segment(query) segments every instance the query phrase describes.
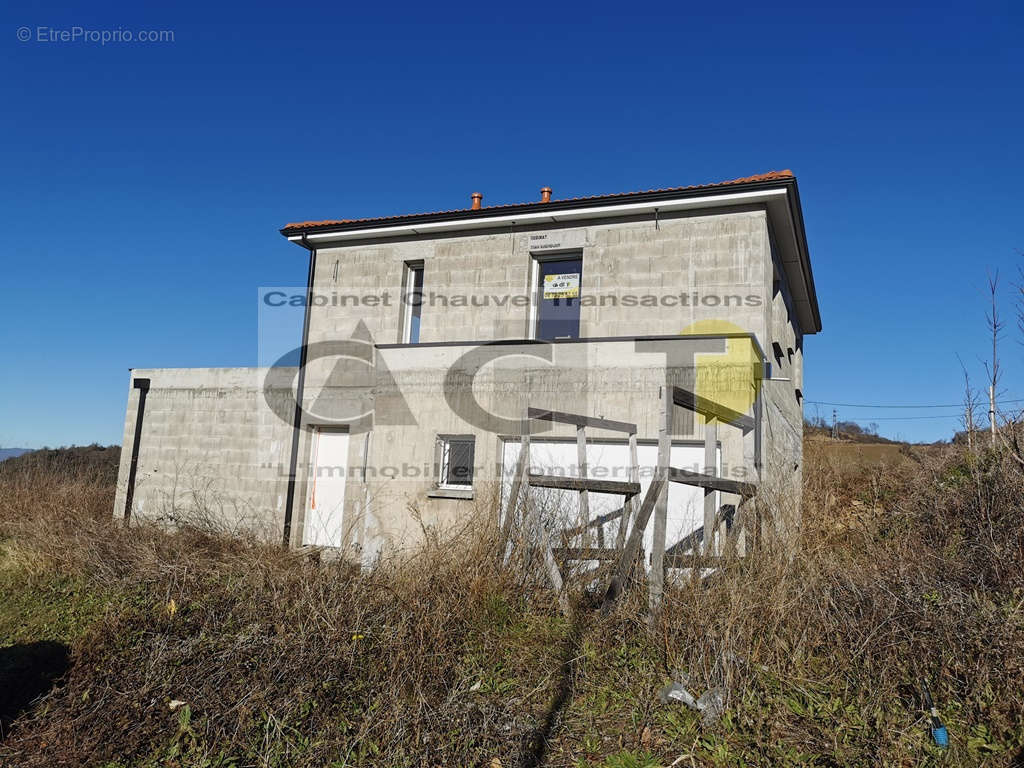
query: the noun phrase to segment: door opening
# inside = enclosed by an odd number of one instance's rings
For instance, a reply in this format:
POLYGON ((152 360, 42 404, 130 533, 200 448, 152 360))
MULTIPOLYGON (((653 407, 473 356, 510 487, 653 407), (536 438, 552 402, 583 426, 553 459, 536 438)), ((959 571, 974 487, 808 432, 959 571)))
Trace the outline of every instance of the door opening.
POLYGON ((341 430, 314 426, 312 435, 311 464, 313 471, 310 480, 306 518, 303 528, 303 545, 341 548, 345 534, 343 529, 345 492, 347 473, 349 433, 341 430))

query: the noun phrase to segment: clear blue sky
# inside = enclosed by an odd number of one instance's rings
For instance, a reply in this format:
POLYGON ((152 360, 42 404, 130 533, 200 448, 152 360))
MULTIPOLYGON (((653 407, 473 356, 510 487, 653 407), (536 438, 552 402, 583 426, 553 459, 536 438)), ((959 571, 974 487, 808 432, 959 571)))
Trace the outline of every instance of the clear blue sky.
MULTIPOLYGON (((0 388, 0 445, 28 447, 121 440, 129 367, 248 366, 257 360, 257 286, 303 284, 306 254, 276 233, 289 220, 390 214, 466 206, 470 191, 481 189, 488 204, 534 200, 545 183, 560 197, 715 181, 786 167, 798 175, 825 330, 806 342, 806 397, 845 403, 957 403, 963 394, 958 352, 980 382, 985 345, 985 268, 1014 279, 1024 246, 1022 9, 1019 3, 899 6, 857 3, 844 10, 825 4, 620 4, 614 12, 594 4, 522 6, 366 3, 220 7, 217 3, 114 4, 7 3, 0 14, 3 57, 0 194, 4 365, 0 388), (174 31, 174 42, 144 44, 37 41, 37 27, 174 31)), ((947 437, 954 419, 877 420, 883 433, 919 440, 947 437)), ((1024 397, 1024 348, 1010 328, 1004 346, 1007 397, 1024 397)), ((878 419, 950 412, 839 408, 840 418, 878 419)), ((1003 299, 1012 327, 1012 294, 1008 281, 1003 299)))

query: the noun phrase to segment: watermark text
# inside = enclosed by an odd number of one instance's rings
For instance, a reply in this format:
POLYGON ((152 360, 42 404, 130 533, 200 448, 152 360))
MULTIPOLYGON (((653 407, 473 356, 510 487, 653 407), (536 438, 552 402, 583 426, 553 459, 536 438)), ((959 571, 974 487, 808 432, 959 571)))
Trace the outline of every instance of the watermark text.
POLYGON ((32 27, 22 26, 17 29, 16 36, 19 41, 51 44, 58 43, 80 43, 105 45, 112 44, 122 44, 171 43, 175 42, 175 30, 137 30, 120 27, 103 29, 93 29, 75 25, 68 27, 54 27, 42 25, 32 27))

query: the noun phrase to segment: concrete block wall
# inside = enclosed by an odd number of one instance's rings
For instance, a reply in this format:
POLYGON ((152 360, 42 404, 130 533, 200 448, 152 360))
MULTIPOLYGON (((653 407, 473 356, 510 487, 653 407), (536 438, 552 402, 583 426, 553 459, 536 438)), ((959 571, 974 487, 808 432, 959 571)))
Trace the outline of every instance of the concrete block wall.
MULTIPOLYGON (((199 369, 133 369, 130 379, 119 480, 113 513, 118 520, 123 517, 140 390, 131 385, 135 378, 149 378, 151 383, 145 403, 132 517, 172 525, 190 521, 232 531, 246 531, 273 542, 281 539, 292 433, 291 424, 274 411, 263 392, 267 368, 203 368, 199 369)), ((281 414, 287 412, 290 395, 284 391, 270 394, 281 414)))
POLYGON ((422 313, 420 343, 531 338, 530 308, 525 304, 533 290, 531 236, 540 232, 565 244, 567 252, 583 252, 581 295, 596 301, 581 300, 581 337, 675 334, 699 320, 725 320, 761 338, 765 336, 770 297, 771 261, 766 211, 756 209, 730 209, 716 214, 667 216, 654 220, 623 220, 569 228, 552 226, 526 231, 413 239, 383 243, 345 245, 318 250, 314 289, 327 298, 335 295, 383 297, 370 306, 361 301, 313 308, 309 342, 348 338, 362 322, 376 343, 400 343, 403 324, 402 291, 406 263, 423 262, 425 303, 422 313), (641 303, 643 296, 685 296, 688 306, 641 303), (604 307, 595 302, 606 296, 604 307))
MULTIPOLYGON (((388 389, 378 382, 365 388, 376 415, 388 416, 390 407, 377 399, 381 392, 395 393, 413 420, 401 423, 374 423, 371 434, 357 434, 349 442, 349 467, 367 469, 365 483, 361 471, 349 472, 344 515, 348 541, 366 561, 382 550, 395 550, 417 545, 424 529, 446 530, 464 523, 477 513, 496 523, 503 438, 519 438, 519 421, 526 406, 581 413, 637 424, 640 441, 656 442, 661 418, 660 388, 667 378, 692 390, 696 376, 694 367, 666 370, 669 348, 691 361, 697 351, 726 346, 725 340, 699 341, 682 338, 659 343, 665 350, 658 352, 641 347, 632 340, 555 344, 550 364, 527 356, 531 345, 510 345, 501 348, 506 357, 479 370, 470 387, 454 392, 444 384, 447 371, 460 368, 462 356, 475 350, 474 346, 413 346, 379 350, 392 383, 388 389), (476 473, 472 499, 445 498, 436 494, 435 440, 442 434, 474 434, 476 473), (473 415, 477 408, 489 417, 483 421, 473 415)), ((732 479, 750 479, 753 474, 754 446, 738 429, 723 427, 720 431, 724 470, 732 479)), ((676 439, 702 442, 704 425, 681 409, 676 409, 676 439)), ((296 530, 300 532, 309 502, 309 472, 307 452, 302 453, 300 487, 296 508, 296 530)), ((535 435, 574 439, 574 427, 534 422, 535 435)), ((324 388, 319 399, 336 395, 339 402, 354 400, 354 388, 324 388)), ((588 438, 626 440, 622 433, 588 429, 588 438)), ((302 444, 311 442, 306 432, 302 444)))
POLYGON ((766 380, 762 386, 764 463, 762 497, 766 505, 774 510, 773 521, 782 540, 793 542, 800 525, 800 499, 802 490, 803 440, 803 338, 793 310, 787 286, 778 271, 773 286, 770 307, 769 342, 765 351, 772 366, 772 380, 766 380))
MULTIPOLYGON (((639 220, 623 219, 567 228, 553 225, 525 231, 415 238, 319 249, 314 280, 316 293, 364 298, 312 308, 309 343, 368 336, 377 345, 400 342, 405 310, 401 301, 407 263, 424 263, 424 298, 419 345, 377 351, 417 425, 376 423, 369 438, 350 440, 350 466, 369 467, 369 480, 351 482, 346 493, 346 529, 363 554, 414 543, 423 525, 448 526, 466 518, 471 508, 494 503, 501 437, 462 420, 444 399, 443 375, 467 348, 431 347, 432 342, 484 341, 528 338, 532 335, 529 302, 534 282, 532 242, 537 234, 583 254, 581 297, 597 297, 601 301, 581 302, 581 338, 677 334, 699 321, 720 321, 717 330, 751 332, 766 349, 773 333, 785 333, 772 304, 772 254, 766 211, 750 207, 639 220), (434 445, 438 434, 476 433, 476 464, 482 468, 472 501, 432 497, 434 445), (625 302, 625 297, 655 296, 659 303, 625 302), (661 301, 664 296, 686 296, 667 308, 661 301), (383 296, 367 307, 365 296, 383 296), (399 474, 382 478, 382 470, 399 474)), ((641 439, 656 439, 660 409, 657 393, 665 371, 634 357, 631 342, 625 345, 557 345, 564 359, 575 346, 574 373, 560 378, 547 371, 514 371, 502 387, 493 370, 477 379, 478 397, 495 411, 517 419, 525 403, 637 422, 641 439)), ((317 407, 332 401, 340 412, 359 413, 353 403, 374 401, 378 416, 388 408, 380 399, 380 381, 371 395, 356 372, 346 388, 338 384, 346 375, 335 358, 308 364, 304 405, 315 421, 317 407)), ((753 448, 730 429, 721 430, 724 456, 741 456, 745 466, 752 466, 753 448)), ((297 490, 295 530, 298 538, 309 499, 309 478, 300 476, 297 490)), ((680 438, 702 440, 702 426, 680 412, 680 438)), ((309 472, 311 433, 306 429, 300 445, 300 474, 309 472)), ((779 455, 793 455, 788 444, 779 455)))
MULTIPOLYGON (((796 506, 799 494, 801 404, 794 394, 803 372, 800 335, 781 289, 776 290, 767 211, 748 207, 647 219, 601 220, 591 225, 403 239, 319 249, 313 287, 328 303, 311 309, 309 344, 361 338, 377 360, 370 366, 329 356, 307 365, 304 407, 309 415, 300 435, 291 542, 301 544, 311 476, 311 427, 324 417, 324 405, 338 417, 373 412, 373 430, 354 429, 349 444, 345 518, 346 537, 366 563, 380 551, 414 546, 424 526, 448 527, 465 521, 477 508, 496 517, 501 437, 518 435, 518 429, 480 428, 445 398, 444 376, 471 346, 431 346, 431 342, 480 342, 529 338, 534 275, 531 243, 537 234, 583 252, 580 335, 585 338, 675 335, 697 322, 718 321, 718 329, 752 332, 771 358, 773 341, 788 351, 775 365, 775 376, 793 379, 786 385, 770 381, 763 386, 765 479, 796 506), (434 447, 437 434, 476 434, 476 464, 480 469, 472 501, 435 497, 434 447), (424 263, 426 295, 419 345, 377 349, 372 345, 400 343, 403 324, 402 291, 407 262, 424 263), (416 417, 414 425, 394 417, 404 406, 416 417), (654 304, 624 301, 625 297, 655 296, 654 304), (668 307, 659 299, 686 296, 668 307)), ((171 522, 199 514, 217 517, 225 527, 247 528, 275 540, 282 532, 292 431, 289 402, 293 371, 281 378, 278 409, 268 405, 262 391, 266 369, 136 370, 133 376, 151 378, 133 514, 171 522)), ((656 440, 660 411, 658 388, 664 380, 665 357, 638 352, 632 341, 553 345, 559 364, 498 362, 482 369, 472 393, 487 411, 517 420, 526 404, 638 423, 640 440, 656 440)), ((138 391, 130 388, 116 516, 123 513, 138 391)), ((723 455, 752 464, 752 446, 725 427, 721 432, 723 455)), ((702 440, 701 425, 682 417, 677 438, 702 440)), ((572 428, 560 427, 547 434, 573 436, 572 428)), ((448 398, 464 404, 469 392, 448 398)), ((683 384, 695 377, 684 369, 683 384)), ((590 437, 620 437, 598 432, 590 437)))

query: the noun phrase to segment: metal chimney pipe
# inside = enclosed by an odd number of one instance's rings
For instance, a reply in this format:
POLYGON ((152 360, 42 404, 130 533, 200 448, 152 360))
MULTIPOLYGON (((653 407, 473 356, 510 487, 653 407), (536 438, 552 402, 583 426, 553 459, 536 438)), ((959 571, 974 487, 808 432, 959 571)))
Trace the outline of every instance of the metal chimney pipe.
POLYGON ((483 196, 482 193, 474 192, 471 196, 472 201, 471 210, 480 210, 483 196))
POLYGON ((550 202, 552 193, 552 189, 546 186, 541 189, 541 202, 546 203, 550 202))

